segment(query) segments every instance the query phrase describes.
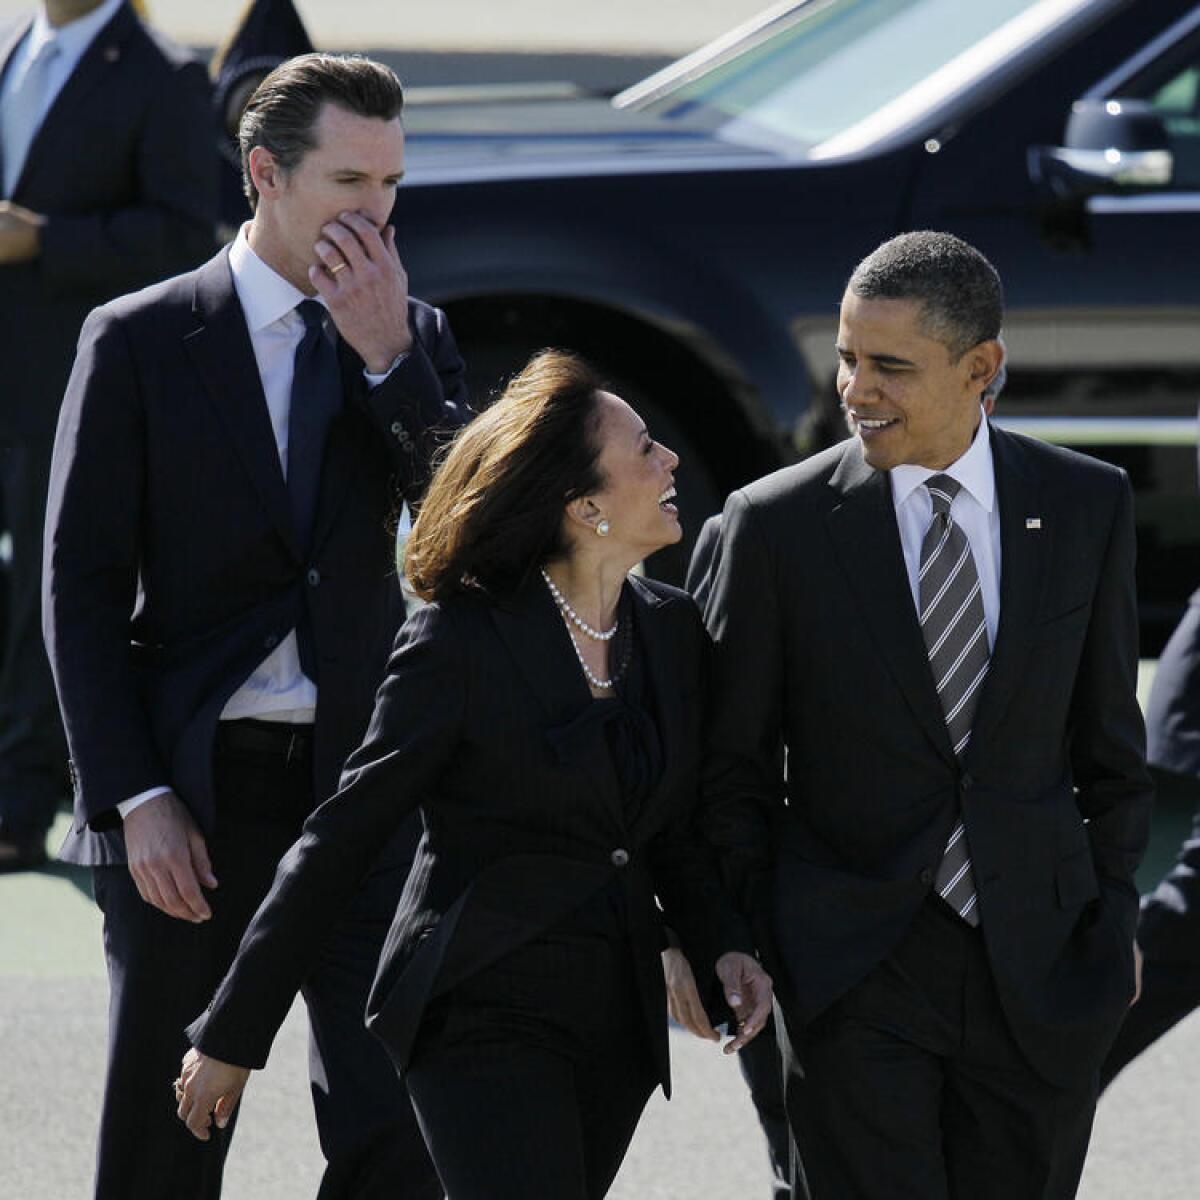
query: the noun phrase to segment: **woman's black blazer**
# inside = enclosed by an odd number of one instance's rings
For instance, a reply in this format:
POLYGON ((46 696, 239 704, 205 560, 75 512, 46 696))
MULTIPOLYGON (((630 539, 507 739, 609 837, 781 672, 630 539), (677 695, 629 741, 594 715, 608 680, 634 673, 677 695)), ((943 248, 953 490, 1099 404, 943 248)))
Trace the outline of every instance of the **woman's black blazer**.
POLYGON ((663 918, 678 934, 701 980, 711 980, 714 960, 727 950, 752 950, 752 939, 725 899, 709 851, 690 831, 700 752, 706 634, 690 596, 665 584, 630 577, 639 644, 653 691, 665 766, 657 785, 630 823, 601 725, 577 720, 592 699, 566 629, 543 582, 537 577, 507 601, 467 593, 421 609, 399 633, 365 742, 348 760, 339 791, 309 817, 300 839, 282 860, 275 883, 244 937, 238 956, 205 1014, 188 1029, 193 1043, 211 1057, 258 1068, 321 942, 394 830, 419 805, 426 828, 383 952, 366 1018, 401 1070, 407 1063, 422 1014, 431 999, 557 923, 614 879, 623 892, 641 1002, 660 1080, 669 1095, 666 1005, 659 953, 663 918))

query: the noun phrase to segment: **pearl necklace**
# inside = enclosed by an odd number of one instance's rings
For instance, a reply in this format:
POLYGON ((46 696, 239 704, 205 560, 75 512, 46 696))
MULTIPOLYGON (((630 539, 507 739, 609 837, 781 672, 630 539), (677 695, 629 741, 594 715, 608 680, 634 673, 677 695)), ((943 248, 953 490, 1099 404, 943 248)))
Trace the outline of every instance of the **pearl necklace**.
MULTIPOLYGON (((578 615, 548 574, 545 569, 541 567, 541 574, 560 612, 572 623, 591 639, 604 642, 610 641, 618 631, 619 621, 615 621, 612 627, 605 631, 598 630, 586 622, 578 615)), ((607 685, 597 683, 597 686, 611 686, 611 683, 607 685)))
POLYGON ((580 665, 586 678, 591 685, 599 689, 606 690, 612 689, 618 680, 618 674, 614 674, 611 678, 604 680, 594 674, 586 662, 573 630, 568 626, 568 634, 580 665))

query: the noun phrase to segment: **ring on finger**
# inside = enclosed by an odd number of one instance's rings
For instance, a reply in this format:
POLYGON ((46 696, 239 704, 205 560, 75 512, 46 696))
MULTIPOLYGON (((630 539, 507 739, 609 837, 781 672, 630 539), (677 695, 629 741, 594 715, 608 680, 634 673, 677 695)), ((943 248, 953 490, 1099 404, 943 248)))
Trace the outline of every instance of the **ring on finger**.
POLYGON ((340 270, 345 269, 349 264, 344 260, 334 265, 326 268, 331 275, 336 275, 340 270))

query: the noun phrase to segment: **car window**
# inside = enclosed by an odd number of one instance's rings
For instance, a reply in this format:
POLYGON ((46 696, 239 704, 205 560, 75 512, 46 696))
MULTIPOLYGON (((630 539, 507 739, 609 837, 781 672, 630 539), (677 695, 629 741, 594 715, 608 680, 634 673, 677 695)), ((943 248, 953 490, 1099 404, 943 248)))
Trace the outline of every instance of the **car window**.
MULTIPOLYGON (((1200 61, 1190 64, 1144 96, 1163 117, 1174 159, 1170 190, 1200 191, 1200 61)), ((1196 56, 1200 60, 1200 45, 1196 56)))
POLYGON ((985 69, 1016 42, 1081 6, 1068 0, 881 0, 813 0, 766 27, 732 55, 720 57, 705 69, 685 73, 676 86, 632 98, 631 105, 673 122, 706 128, 729 141, 781 150, 834 148, 831 152, 843 152, 837 141, 890 109, 933 103, 971 72, 985 69))

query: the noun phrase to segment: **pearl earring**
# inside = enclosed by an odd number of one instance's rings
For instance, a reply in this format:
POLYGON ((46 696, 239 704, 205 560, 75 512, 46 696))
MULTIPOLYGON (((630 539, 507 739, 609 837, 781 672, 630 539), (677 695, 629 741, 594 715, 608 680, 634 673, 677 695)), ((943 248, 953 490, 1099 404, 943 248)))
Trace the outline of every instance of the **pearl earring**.
POLYGON ((611 527, 609 520, 603 517, 596 525, 595 530, 598 536, 605 537, 610 533, 611 527))

